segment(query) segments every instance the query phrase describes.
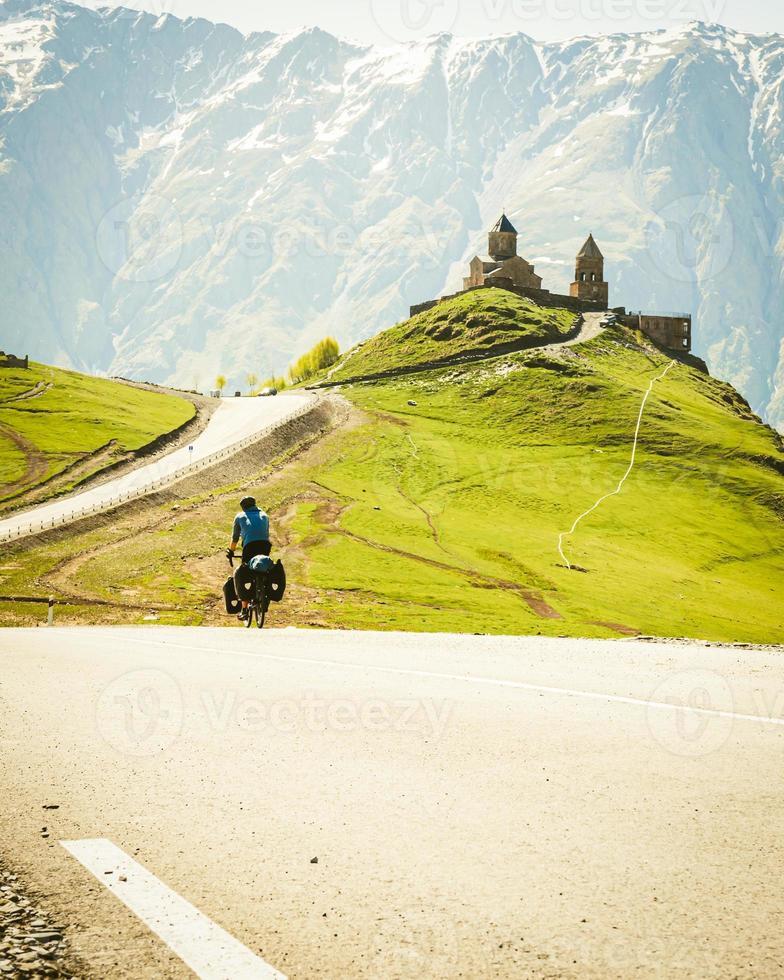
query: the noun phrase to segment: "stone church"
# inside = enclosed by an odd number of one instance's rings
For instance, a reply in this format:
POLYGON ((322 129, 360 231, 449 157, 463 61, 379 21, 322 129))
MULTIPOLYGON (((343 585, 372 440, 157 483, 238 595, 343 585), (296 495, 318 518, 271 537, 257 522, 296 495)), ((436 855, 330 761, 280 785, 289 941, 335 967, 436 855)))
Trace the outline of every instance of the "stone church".
MULTIPOLYGON (((469 275, 463 278, 463 291, 494 287, 508 290, 529 298, 540 305, 569 309, 579 313, 609 311, 609 286, 605 279, 604 257, 591 233, 576 256, 574 280, 567 295, 556 294, 543 287, 542 277, 536 274, 534 266, 517 253, 518 233, 505 213, 488 233, 488 256, 476 256, 469 262, 469 275)), ((644 313, 627 313, 624 307, 616 307, 611 310, 621 322, 645 332, 659 344, 672 350, 691 351, 692 319, 689 313, 658 314, 644 313)), ((460 294, 456 293, 409 307, 412 317, 460 294)))
MULTIPOLYGON (((509 289, 534 290, 543 292, 542 277, 536 274, 534 266, 518 254, 518 233, 505 213, 488 233, 488 257, 474 256, 469 265, 469 275, 463 279, 463 289, 495 286, 509 289)), ((604 258, 591 233, 576 257, 575 280, 571 285, 569 296, 581 302, 599 304, 603 309, 608 307, 608 284, 604 278, 604 258)))
POLYGON ((499 286, 503 288, 510 283, 516 287, 542 289, 542 277, 536 275, 534 267, 517 254, 517 245, 518 233, 504 213, 490 231, 488 237, 488 247, 489 257, 474 256, 469 265, 469 275, 463 279, 464 289, 481 286, 499 286))

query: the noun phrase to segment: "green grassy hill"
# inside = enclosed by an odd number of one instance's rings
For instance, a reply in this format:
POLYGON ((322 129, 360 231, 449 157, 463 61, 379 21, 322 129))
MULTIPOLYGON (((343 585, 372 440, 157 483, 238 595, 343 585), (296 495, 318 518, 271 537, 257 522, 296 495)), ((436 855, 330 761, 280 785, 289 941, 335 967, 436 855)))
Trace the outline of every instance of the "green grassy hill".
MULTIPOLYGON (((161 613, 161 621, 223 622, 217 592, 227 571, 220 557, 239 495, 250 489, 271 513, 274 540, 289 569, 291 586, 284 603, 273 611, 273 623, 359 628, 615 637, 637 633, 727 641, 781 642, 784 630, 784 451, 781 438, 757 420, 735 390, 680 360, 653 386, 642 421, 635 464, 620 493, 605 500, 562 543, 571 571, 558 553, 559 534, 602 496, 614 490, 628 468, 640 405, 651 382, 660 376, 671 359, 639 333, 615 327, 587 343, 545 351, 526 351, 384 381, 343 386, 342 392, 355 407, 353 418, 296 459, 264 460, 253 477, 233 486, 184 485, 176 517, 168 500, 114 520, 110 542, 97 530, 58 540, 43 552, 18 545, 0 578, 5 593, 31 582, 44 594, 59 589, 117 602, 127 595, 139 608, 165 599, 179 610, 161 613), (89 548, 90 562, 71 559, 89 548)), ((550 331, 552 311, 527 307, 521 329, 550 331)), ((451 312, 459 317, 463 296, 451 312)), ((98 615, 85 609, 74 618, 98 615)))
POLYGON ((621 492, 607 500, 563 540, 567 560, 581 570, 566 569, 558 550, 559 535, 601 496, 615 489, 629 464, 638 412, 648 384, 666 368, 670 358, 640 334, 618 327, 589 343, 545 354, 530 352, 394 381, 353 386, 345 394, 368 415, 368 426, 354 431, 336 462, 311 475, 322 499, 298 506, 300 533, 307 542, 308 583, 343 595, 341 605, 330 611, 331 622, 395 628, 582 635, 644 634, 778 642, 784 637, 784 451, 781 438, 757 420, 734 389, 681 362, 654 386, 644 414, 635 466, 621 492))
POLYGON ((185 399, 31 362, 29 369, 0 369, 0 509, 40 500, 55 493, 65 492, 91 475, 185 423, 195 415, 194 405, 185 399))
POLYGON ((336 367, 328 371, 329 381, 338 381, 455 357, 470 352, 480 352, 506 344, 532 345, 560 340, 575 326, 576 316, 565 310, 540 308, 530 301, 500 288, 466 293, 406 320, 346 353, 336 367))

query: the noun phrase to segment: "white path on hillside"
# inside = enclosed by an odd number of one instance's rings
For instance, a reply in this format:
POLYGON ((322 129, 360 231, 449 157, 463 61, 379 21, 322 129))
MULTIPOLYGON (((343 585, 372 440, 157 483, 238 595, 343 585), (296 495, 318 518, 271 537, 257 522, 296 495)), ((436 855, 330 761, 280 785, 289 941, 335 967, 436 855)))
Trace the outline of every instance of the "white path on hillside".
POLYGON ((564 537, 573 535, 581 521, 592 513, 606 500, 619 494, 634 467, 643 415, 646 404, 655 384, 663 379, 676 362, 671 360, 660 374, 651 379, 640 406, 632 445, 630 461, 626 470, 613 490, 602 495, 586 510, 581 513, 574 521, 569 531, 561 532, 558 539, 558 550, 563 562, 567 568, 571 570, 573 566, 565 554, 563 548, 564 537))
POLYGON ((85 514, 104 510, 124 500, 145 494, 180 477, 189 471, 209 465, 219 453, 235 450, 244 443, 252 441, 267 429, 272 428, 308 409, 316 399, 314 395, 294 393, 276 397, 224 399, 213 414, 203 432, 193 439, 191 451, 187 445, 112 480, 69 497, 52 501, 0 521, 0 541, 6 541, 38 532, 46 528, 67 523, 85 514))
POLYGON ((583 323, 579 333, 576 337, 564 342, 558 342, 550 346, 574 346, 588 342, 598 337, 604 328, 602 324, 603 320, 609 315, 607 311, 597 313, 583 313, 583 323))

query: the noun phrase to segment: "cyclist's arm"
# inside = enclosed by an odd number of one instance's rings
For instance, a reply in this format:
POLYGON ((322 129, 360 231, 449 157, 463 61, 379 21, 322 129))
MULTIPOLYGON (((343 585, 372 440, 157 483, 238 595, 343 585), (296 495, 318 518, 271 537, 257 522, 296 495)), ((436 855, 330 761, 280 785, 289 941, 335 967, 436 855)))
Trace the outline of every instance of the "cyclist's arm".
POLYGON ((235 519, 232 532, 232 539, 229 547, 231 551, 236 551, 239 545, 241 537, 241 530, 239 520, 235 519))

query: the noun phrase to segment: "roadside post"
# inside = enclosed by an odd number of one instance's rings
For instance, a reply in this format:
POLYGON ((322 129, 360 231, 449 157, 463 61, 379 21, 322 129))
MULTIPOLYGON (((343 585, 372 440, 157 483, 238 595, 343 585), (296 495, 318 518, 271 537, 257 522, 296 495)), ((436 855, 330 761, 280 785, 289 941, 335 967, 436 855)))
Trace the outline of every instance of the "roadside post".
POLYGON ((54 597, 50 596, 48 600, 47 626, 53 626, 54 618, 54 609, 55 601, 54 597))
POLYGON ((193 457, 194 446, 192 444, 188 446, 189 454, 189 466, 191 466, 193 457))

